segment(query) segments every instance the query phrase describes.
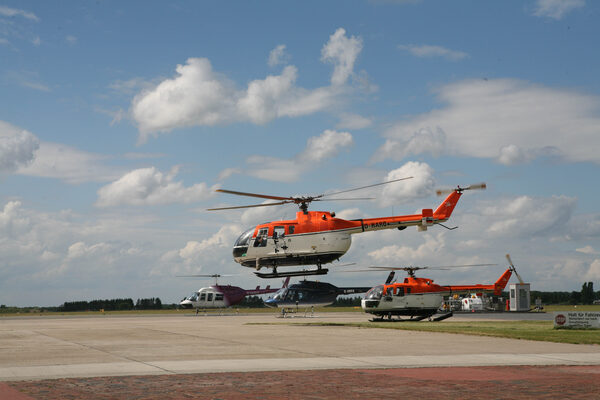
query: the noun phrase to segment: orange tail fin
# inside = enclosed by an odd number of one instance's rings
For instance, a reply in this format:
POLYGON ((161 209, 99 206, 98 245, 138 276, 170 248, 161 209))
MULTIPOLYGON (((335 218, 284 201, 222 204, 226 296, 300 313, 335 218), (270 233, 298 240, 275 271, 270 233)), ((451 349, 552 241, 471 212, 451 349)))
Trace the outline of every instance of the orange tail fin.
POLYGON ((447 220, 451 215, 456 205, 462 194, 462 193, 455 191, 451 192, 446 198, 438 207, 434 212, 433 215, 434 218, 440 220, 447 220))
POLYGON ((495 282, 494 287, 494 294, 499 296, 506 286, 512 274, 512 272, 510 268, 503 273, 503 275, 495 282))

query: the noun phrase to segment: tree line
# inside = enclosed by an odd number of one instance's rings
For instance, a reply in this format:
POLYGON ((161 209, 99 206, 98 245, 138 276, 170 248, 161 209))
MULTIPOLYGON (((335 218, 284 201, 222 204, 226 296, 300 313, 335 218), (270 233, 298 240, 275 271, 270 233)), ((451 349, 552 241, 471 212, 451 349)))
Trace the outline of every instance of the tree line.
POLYGON ((80 311, 98 311, 103 310, 107 311, 138 310, 161 309, 163 308, 162 301, 158 298, 137 299, 134 305, 133 299, 129 298, 123 298, 99 300, 66 302, 59 306, 57 311, 65 312, 80 311))

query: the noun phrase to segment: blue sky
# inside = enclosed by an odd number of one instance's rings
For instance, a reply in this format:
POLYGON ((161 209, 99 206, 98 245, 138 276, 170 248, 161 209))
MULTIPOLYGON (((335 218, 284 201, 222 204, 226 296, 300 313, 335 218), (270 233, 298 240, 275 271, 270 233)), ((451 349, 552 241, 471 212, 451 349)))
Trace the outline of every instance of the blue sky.
MULTIPOLYGON (((510 253, 522 276, 537 290, 579 290, 586 280, 600 285, 600 213, 597 208, 600 149, 600 108, 598 4, 584 0, 503 2, 389 1, 339 2, 80 2, 4 1, 0 9, 0 305, 58 305, 65 301, 120 297, 158 297, 169 303, 210 282, 184 280, 175 275, 195 273, 231 273, 230 283, 250 287, 266 283, 232 261, 230 248, 237 235, 255 223, 294 216, 294 206, 213 213, 204 209, 252 202, 213 192, 217 188, 281 195, 311 194, 366 185, 401 176, 416 176, 413 180, 365 192, 376 201, 319 203, 347 219, 404 213, 437 206, 436 188, 486 181, 489 190, 464 195, 449 224, 461 227, 451 232, 438 227, 422 233, 415 230, 374 232, 353 237, 353 246, 342 260, 360 265, 440 265, 496 262, 499 267, 429 273, 439 283, 493 282, 505 268, 505 253, 510 253)), ((384 275, 335 273, 325 279, 337 285, 370 285, 385 279, 384 275)))

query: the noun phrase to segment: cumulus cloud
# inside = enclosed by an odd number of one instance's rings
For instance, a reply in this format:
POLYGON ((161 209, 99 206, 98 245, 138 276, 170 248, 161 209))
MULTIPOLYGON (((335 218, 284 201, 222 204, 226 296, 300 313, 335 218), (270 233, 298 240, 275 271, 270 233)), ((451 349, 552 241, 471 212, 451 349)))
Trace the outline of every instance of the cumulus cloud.
POLYGON ((576 251, 584 254, 588 254, 593 255, 600 254, 600 252, 595 250, 592 246, 591 246, 588 245, 581 248, 577 248, 576 251))
POLYGON ((488 220, 488 225, 486 232, 496 236, 509 236, 520 237, 532 235, 558 235, 567 233, 567 225, 574 211, 577 199, 565 196, 553 196, 549 198, 535 198, 528 196, 521 196, 513 199, 495 201, 496 205, 490 206, 483 209, 483 214, 488 220))
POLYGON ((4 6, 0 6, 0 16, 9 17, 14 17, 19 16, 27 19, 33 21, 38 22, 40 19, 33 13, 24 10, 11 8, 4 6))
POLYGON ((347 38, 345 29, 339 27, 335 33, 330 36, 329 40, 322 49, 321 54, 321 61, 331 63, 335 66, 332 74, 331 81, 332 85, 338 86, 344 84, 353 73, 354 64, 358 56, 362 49, 363 43, 361 38, 353 36, 347 38))
POLYGON ((590 265, 588 270, 586 272, 584 278, 587 281, 596 281, 600 280, 600 259, 595 259, 590 265))
MULTIPOLYGON (((151 136, 178 128, 194 126, 209 126, 239 122, 249 122, 257 124, 264 124, 276 118, 302 116, 329 109, 344 100, 350 86, 346 84, 353 71, 355 61, 362 48, 362 42, 360 38, 346 36, 345 31, 340 28, 332 36, 322 51, 322 61, 333 63, 334 69, 331 86, 308 89, 297 86, 298 70, 294 65, 287 65, 279 75, 269 75, 265 78, 252 80, 245 90, 237 89, 234 83, 222 74, 214 71, 209 60, 205 58, 189 58, 185 64, 176 66, 176 77, 164 80, 155 86, 143 90, 133 98, 131 109, 132 118, 137 123, 140 133, 139 141, 144 142, 151 136)), ((285 58, 285 48, 279 46, 271 53, 273 62, 282 62, 285 58)))
POLYGON ((289 62, 290 58, 289 54, 287 54, 286 49, 286 45, 280 44, 273 49, 269 54, 268 63, 269 66, 273 67, 281 64, 285 64, 289 62))
POLYGON ((309 138, 306 146, 304 150, 291 159, 284 159, 272 157, 255 155, 250 157, 246 160, 248 166, 243 170, 253 176, 268 180, 286 182, 297 180, 302 174, 314 168, 320 163, 328 159, 333 157, 345 148, 353 145, 353 139, 351 134, 347 132, 340 132, 332 130, 325 130, 321 135, 309 138))
POLYGON ((533 15, 540 17, 546 17, 558 20, 562 19, 566 14, 575 9, 580 8, 585 6, 585 0, 537 0, 534 11, 533 15))
POLYGON ((337 129, 349 129, 358 130, 363 129, 369 127, 372 123, 371 119, 362 116, 357 114, 344 113, 340 115, 340 120, 336 126, 337 129))
POLYGON ((30 164, 35 158, 35 154, 39 147, 39 141, 37 137, 31 133, 3 121, 0 121, 0 172, 11 172, 15 171, 20 167, 30 164))
POLYGON ((201 241, 188 241, 184 247, 177 250, 172 250, 165 253, 162 257, 162 261, 168 263, 172 272, 179 273, 197 273, 205 268, 222 262, 222 260, 216 261, 217 257, 222 258, 223 252, 231 249, 235 240, 242 232, 242 228, 236 224, 224 224, 218 231, 208 238, 201 241))
POLYGON ((394 266, 414 262, 431 256, 439 253, 445 249, 445 241, 443 232, 436 235, 424 234, 425 240, 426 241, 415 248, 408 246, 389 245, 370 252, 368 254, 376 263, 383 264, 394 266))
POLYGON ((122 174, 121 169, 104 165, 108 156, 83 151, 66 145, 47 142, 40 142, 35 159, 29 165, 18 168, 17 174, 59 179, 71 184, 78 184, 86 182, 105 182, 115 179, 122 174))
POLYGON ((121 205, 155 205, 175 203, 190 203, 200 201, 209 197, 213 191, 204 183, 196 184, 190 187, 185 187, 182 182, 176 182, 175 178, 179 168, 173 168, 169 173, 165 174, 153 167, 137 169, 127 173, 117 180, 99 189, 96 205, 100 207, 107 207, 121 205))
POLYGON ((418 115, 396 124, 385 133, 387 140, 377 153, 377 159, 389 158, 399 160, 410 154, 429 152, 437 156, 441 151, 451 155, 490 158, 505 164, 526 162, 537 157, 550 155, 559 156, 568 161, 600 163, 600 155, 591 144, 598 143, 598 128, 600 124, 600 97, 574 91, 550 88, 514 79, 469 80, 443 86, 438 91, 438 99, 446 105, 442 108, 418 115))
POLYGON ((414 45, 399 45, 398 48, 409 52, 413 55, 418 57, 425 58, 441 57, 453 61, 457 61, 468 57, 467 53, 460 51, 451 50, 440 46, 432 45, 414 45))
POLYGON ((382 186, 381 196, 378 196, 380 205, 384 207, 397 204, 407 203, 416 199, 427 197, 433 194, 435 185, 434 172, 432 168, 426 163, 412 162, 408 162, 400 168, 390 171, 383 182, 412 176, 414 178, 403 181, 382 186))

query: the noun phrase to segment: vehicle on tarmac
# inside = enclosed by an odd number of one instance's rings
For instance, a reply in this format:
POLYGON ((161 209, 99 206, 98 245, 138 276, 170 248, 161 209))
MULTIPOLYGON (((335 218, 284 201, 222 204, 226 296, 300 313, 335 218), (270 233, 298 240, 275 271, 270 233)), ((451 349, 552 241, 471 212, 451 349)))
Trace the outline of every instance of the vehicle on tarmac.
MULTIPOLYGON (((439 321, 453 316, 451 311, 435 316, 439 311, 445 296, 450 296, 455 294, 476 293, 492 293, 499 296, 506 286, 514 269, 508 268, 494 284, 454 285, 439 285, 434 283, 432 279, 416 277, 415 271, 423 269, 445 269, 450 267, 370 267, 380 269, 404 270, 409 274, 402 282, 391 282, 389 278, 386 284, 376 286, 369 290, 361 302, 361 306, 365 312, 374 315, 373 321, 386 319, 391 321, 393 316, 398 321, 407 320, 400 317, 404 316, 409 317, 408 320, 416 321, 428 318, 434 321, 439 321)), ((468 265, 471 266, 482 266, 491 264, 468 265)))
POLYGON ((332 304, 336 300, 339 295, 344 295, 360 293, 366 293, 371 287, 338 287, 330 283, 314 281, 303 280, 298 283, 279 289, 275 294, 264 301, 265 305, 284 309, 321 307, 332 304))
MULTIPOLYGON (((282 288, 270 288, 270 285, 263 289, 258 286, 254 289, 244 289, 238 286, 226 285, 219 285, 216 281, 215 284, 208 287, 201 288, 184 299, 179 303, 179 307, 186 308, 204 309, 225 308, 238 304, 247 296, 274 293, 282 288)), ((223 276, 218 274, 210 275, 189 275, 185 277, 210 277, 217 278, 223 276)), ((287 278, 283 285, 284 289, 288 284, 290 278, 287 278)))
POLYGON ((334 212, 324 211, 308 211, 308 206, 312 201, 337 200, 366 200, 370 198, 336 198, 331 196, 367 188, 396 182, 412 178, 408 177, 353 189, 313 196, 285 197, 241 192, 222 189, 216 191, 230 194, 276 200, 276 202, 232 207, 212 208, 208 211, 282 205, 295 202, 300 208, 296 215, 296 219, 270 222, 255 226, 240 235, 233 246, 233 259, 243 266, 257 269, 255 275, 264 278, 271 278, 291 276, 322 275, 329 271, 321 265, 337 260, 347 252, 351 245, 352 234, 387 229, 403 230, 410 226, 416 226, 420 232, 436 224, 443 225, 450 217, 464 190, 481 189, 487 188, 484 183, 452 189, 448 191, 438 191, 438 195, 450 192, 444 201, 435 209, 424 209, 418 214, 348 220, 336 218, 334 212), (278 272, 278 267, 297 266, 300 265, 316 265, 317 269, 307 270, 278 272), (272 268, 272 272, 268 273, 259 272, 262 267, 272 268))

